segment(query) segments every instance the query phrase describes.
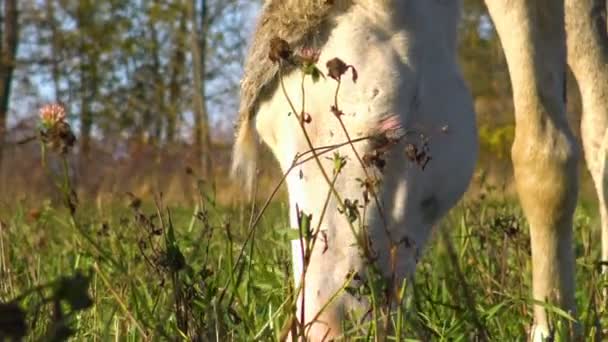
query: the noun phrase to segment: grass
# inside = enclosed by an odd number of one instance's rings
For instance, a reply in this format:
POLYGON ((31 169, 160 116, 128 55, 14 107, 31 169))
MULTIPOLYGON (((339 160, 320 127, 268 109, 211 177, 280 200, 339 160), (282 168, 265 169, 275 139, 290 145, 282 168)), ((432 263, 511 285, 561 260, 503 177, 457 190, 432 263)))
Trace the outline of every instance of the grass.
MULTIPOLYGON (((297 290, 293 288, 290 240, 300 238, 307 251, 317 240, 320 231, 310 226, 310 219, 301 212, 299 231, 289 228, 286 204, 277 200, 251 206, 227 207, 217 203, 215 190, 201 181, 194 181, 191 188, 198 194, 196 204, 186 207, 166 203, 162 195, 140 199, 129 193, 106 204, 79 203, 72 187, 66 155, 74 140, 56 130, 71 128, 64 122, 47 123, 40 132, 43 161, 46 149, 56 149, 63 162, 58 177, 47 167, 49 179, 55 180, 56 198, 33 210, 26 204, 12 204, 10 210, 0 209, 0 340, 8 338, 47 341, 66 340, 124 340, 265 341, 284 340, 290 330, 302 335, 307 327, 294 321, 297 290)), ((387 320, 381 311, 387 283, 368 266, 362 275, 354 273, 349 276, 365 280, 345 284, 344 290, 371 303, 372 310, 365 320, 351 319, 343 322, 346 340, 380 340, 382 328, 393 327, 391 341, 431 340, 498 341, 527 340, 534 302, 530 297, 530 250, 528 229, 519 206, 488 189, 475 196, 470 195, 442 221, 418 265, 414 284, 404 284, 399 296, 388 301, 397 307, 387 320)), ((608 285, 599 273, 600 237, 595 210, 583 204, 578 209, 575 219, 577 297, 581 335, 588 340, 603 340, 608 324, 608 309, 601 295, 608 285)), ((573 322, 571 314, 545 303, 535 303, 545 305, 551 317, 555 340, 567 340, 565 333, 573 322)), ((294 159, 294 166, 303 157, 315 161, 323 171, 319 155, 332 150, 335 146, 314 149, 306 130, 306 113, 304 105, 297 118, 311 150, 294 159)), ((335 199, 340 197, 333 184, 345 164, 337 152, 334 156, 333 180, 326 171, 322 172, 335 199)), ((342 121, 337 99, 340 81, 337 77, 336 102, 332 108, 348 139, 342 146, 350 145, 361 165, 366 163, 357 153, 342 121)), ((351 218, 351 209, 358 209, 356 203, 337 200, 354 233, 354 221, 363 222, 358 212, 351 218)), ((366 174, 365 189, 375 196, 373 179, 366 174)), ((413 162, 424 162, 426 150, 415 150, 413 162)), ((365 234, 358 233, 357 242, 366 256, 365 234)))
MULTIPOLYGON (((277 340, 283 335, 293 304, 289 240, 293 235, 288 228, 286 204, 273 202, 263 217, 252 243, 244 244, 252 214, 249 207, 229 208, 219 206, 206 195, 196 206, 188 208, 165 205, 161 199, 142 201, 126 197, 110 206, 90 207, 82 204, 73 217, 61 204, 48 202, 35 212, 22 205, 0 214, 0 303, 0 334, 27 335, 27 340, 61 340, 70 336, 77 340, 117 340, 126 341, 178 339, 230 341, 277 340)), ((492 199, 492 195, 466 200, 442 222, 444 234, 436 234, 418 267, 416 281, 398 317, 403 320, 400 340, 476 340, 484 330, 492 340, 525 340, 532 318, 530 292, 530 254, 527 227, 518 207, 508 201, 492 199)), ((608 313, 600 295, 603 286, 597 264, 600 249, 598 221, 587 206, 579 206, 576 217, 577 297, 583 334, 589 340, 599 340, 608 323, 608 313)), ((364 324, 349 322, 348 339, 368 339, 364 324)), ((568 324, 567 314, 553 308, 554 325, 568 324)))

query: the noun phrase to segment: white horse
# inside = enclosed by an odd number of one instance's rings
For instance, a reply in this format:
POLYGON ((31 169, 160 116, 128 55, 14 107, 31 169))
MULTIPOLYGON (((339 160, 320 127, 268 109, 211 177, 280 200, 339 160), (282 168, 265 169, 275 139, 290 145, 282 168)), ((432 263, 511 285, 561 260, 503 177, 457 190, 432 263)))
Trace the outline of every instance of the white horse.
MULTIPOLYGON (((426 243, 433 226, 463 195, 473 174, 478 147, 474 108, 457 62, 457 28, 461 12, 460 0, 266 0, 246 64, 241 90, 241 108, 233 159, 233 171, 253 180, 259 137, 270 148, 287 176, 292 228, 298 227, 304 214, 312 214, 311 228, 319 226, 323 233, 323 243, 316 243, 310 255, 304 257, 306 247, 299 240, 292 243, 296 283, 305 285, 298 302, 309 326, 308 337, 313 340, 341 336, 340 322, 348 311, 366 306, 347 292, 332 299, 353 273, 363 274, 371 261, 398 287, 403 279, 413 276, 418 258, 426 243), (318 66, 336 57, 357 68, 359 78, 355 84, 348 77, 341 81, 337 102, 342 115, 338 118, 334 107, 337 82, 329 76, 316 83, 289 69, 289 62, 269 61, 270 41, 275 37, 282 38, 297 50, 306 47, 318 49, 321 54, 318 66), (431 160, 423 167, 412 161, 412 149, 422 147, 406 137, 385 146, 367 138, 410 129, 423 133, 427 139, 431 160), (334 146, 348 162, 336 176, 334 162, 321 153, 326 146, 334 146), (351 203, 369 203, 363 215, 355 214, 355 224, 344 212, 351 203), (361 161, 362 156, 375 156, 381 148, 382 169, 361 161), (361 180, 380 180, 371 187, 373 201, 361 180), (305 153, 310 157, 308 162, 295 166, 294 161, 305 153), (356 228, 365 230, 367 239, 362 239, 356 228)), ((501 38, 510 68, 516 107, 516 133, 513 155, 517 187, 531 230, 533 269, 533 298, 553 303, 574 314, 574 259, 571 237, 572 218, 577 198, 577 147, 566 121, 564 96, 566 59, 563 1, 487 0, 487 4, 501 38)), ((535 305, 533 337, 537 341, 550 335, 550 328, 545 307, 535 305)))

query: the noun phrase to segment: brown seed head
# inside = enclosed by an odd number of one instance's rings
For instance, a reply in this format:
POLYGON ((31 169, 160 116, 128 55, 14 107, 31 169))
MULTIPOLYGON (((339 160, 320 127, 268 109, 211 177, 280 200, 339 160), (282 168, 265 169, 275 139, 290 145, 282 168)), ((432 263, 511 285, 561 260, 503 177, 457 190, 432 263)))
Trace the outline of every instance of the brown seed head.
POLYGON ((270 45, 269 58, 272 62, 277 63, 282 60, 287 60, 291 57, 293 52, 288 42, 278 37, 275 37, 270 40, 270 45))
POLYGON ((338 58, 335 58, 328 61, 326 65, 328 69, 328 75, 337 81, 340 81, 342 76, 350 69, 352 70, 353 82, 356 82, 358 78, 358 74, 354 66, 346 64, 345 62, 338 58))

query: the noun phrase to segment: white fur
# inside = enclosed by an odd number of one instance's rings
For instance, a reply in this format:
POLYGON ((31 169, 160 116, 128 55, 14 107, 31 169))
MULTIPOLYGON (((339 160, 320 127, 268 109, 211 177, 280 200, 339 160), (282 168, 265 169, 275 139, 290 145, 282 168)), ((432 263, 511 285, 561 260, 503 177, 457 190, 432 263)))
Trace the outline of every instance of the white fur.
MULTIPOLYGON (((357 68, 360 78, 355 85, 345 75, 339 98, 339 106, 346 114, 343 119, 352 138, 366 136, 375 132, 387 118, 398 121, 403 127, 419 130, 429 137, 431 161, 423 171, 406 157, 403 143, 394 146, 388 154, 378 193, 381 210, 371 204, 366 221, 379 267, 386 276, 391 274, 388 231, 393 241, 409 240, 397 247, 396 282, 414 274, 416 264, 433 226, 459 199, 467 188, 476 162, 478 145, 473 105, 456 61, 456 36, 461 1, 449 0, 336 0, 333 8, 326 7, 328 2, 319 0, 267 0, 246 68, 233 170, 244 170, 252 180, 258 137, 269 146, 285 173, 297 155, 310 149, 276 80, 277 67, 259 59, 267 56, 266 45, 273 34, 281 36, 298 48, 310 43, 321 48, 321 67, 330 59, 338 57, 357 68), (319 45, 315 31, 323 38, 319 45)), ((544 69, 532 70, 532 75, 544 80, 548 72, 546 92, 556 111, 551 113, 537 104, 539 95, 534 79, 528 80, 530 63, 524 52, 517 56, 517 37, 507 41, 507 52, 524 61, 525 68, 512 70, 517 98, 530 100, 518 103, 518 138, 514 147, 514 161, 524 208, 531 222, 533 240, 534 272, 534 296, 541 300, 553 294, 552 278, 561 279, 557 291, 565 295, 564 306, 569 307, 573 259, 568 253, 571 223, 567 214, 576 198, 576 186, 571 188, 570 174, 576 175, 576 152, 567 128, 563 124, 564 108, 555 94, 560 92, 560 41, 548 41, 541 51, 558 57, 548 58, 544 69), (546 215, 541 208, 545 207, 564 208, 565 216, 556 211, 546 215), (557 189, 548 185, 548 181, 565 183, 557 189), (565 254, 563 263, 547 263, 565 254), (520 176, 530 169, 529 176, 520 176)), ((351 270, 363 274, 366 267, 344 216, 339 213, 336 199, 333 195, 321 225, 328 242, 317 243, 305 279, 305 319, 308 323, 342 285, 351 270)), ((311 114, 312 120, 306 127, 315 147, 343 143, 346 138, 337 120, 331 112, 336 82, 328 78, 316 84, 306 79, 305 112, 311 114)), ((297 208, 313 216, 313 228, 317 225, 329 188, 317 165, 311 161, 293 170, 287 178, 291 226, 297 227, 297 208)), ((309 338, 319 340, 329 331, 329 337, 340 336, 340 321, 348 311, 367 307, 348 294, 341 294, 312 325, 309 338)), ((362 201, 362 189, 355 179, 365 179, 365 173, 349 145, 338 150, 349 161, 334 185, 342 198, 362 201)), ((508 28, 518 21, 519 8, 530 10, 521 0, 512 12, 507 0, 487 0, 508 28)), ((302 105, 299 72, 287 72, 284 78, 285 87, 298 112, 302 105)), ((535 311, 536 324, 533 334, 537 340, 548 335, 549 328, 544 310, 538 305, 535 311)), ((299 241, 294 241, 292 247, 296 283, 301 280, 303 265, 299 241)), ((355 144, 360 156, 372 149, 368 141, 355 144)), ((323 168, 331 175, 332 162, 322 157, 323 168)))
MULTIPOLYGON (((424 171, 407 159, 402 144, 395 146, 388 156, 379 195, 388 223, 388 228, 397 241, 407 237, 412 243, 409 247, 402 243, 398 249, 397 272, 398 279, 413 275, 418 256, 426 243, 434 223, 455 204, 467 188, 476 161, 477 137, 472 102, 456 64, 454 35, 456 22, 459 6, 438 5, 435 1, 417 0, 392 5, 393 11, 387 11, 383 4, 369 1, 353 6, 350 10, 335 17, 336 24, 322 49, 319 65, 323 66, 331 58, 338 57, 357 68, 360 77, 356 85, 345 75, 339 101, 349 133, 354 138, 371 134, 385 118, 395 115, 404 127, 418 129, 429 137, 432 160, 424 171), (424 217, 421 207, 426 199, 434 206, 430 216, 424 217), (444 12, 435 11, 434 6, 443 6, 444 12), (422 20, 434 16, 434 20, 422 20)), ((343 215, 338 212, 336 201, 333 197, 322 225, 327 237, 327 252, 323 243, 317 243, 306 277, 306 319, 310 320, 343 284, 349 271, 354 270, 363 274, 364 263, 361 259, 353 236, 343 215)), ((297 154, 309 150, 303 134, 282 92, 276 90, 268 100, 262 102, 255 118, 255 128, 261 138, 271 149, 284 171, 288 170, 297 154)), ((338 122, 330 111, 337 83, 329 78, 316 84, 306 80, 306 112, 312 115, 312 123, 306 126, 316 147, 347 141, 338 122)), ((292 226, 297 227, 296 206, 305 212, 313 214, 313 227, 316 225, 329 189, 316 164, 309 161, 287 177, 292 226)), ((362 305, 345 293, 329 307, 321 318, 324 323, 314 324, 310 334, 313 340, 324 335, 329 327, 331 336, 340 335, 340 321, 345 313, 362 305)), ((365 174, 350 147, 346 146, 338 151, 349 159, 347 167, 339 177, 335 187, 343 198, 362 201, 362 191, 356 179, 365 179, 365 174)), ((371 206, 368 221, 374 248, 379 255, 379 265, 386 276, 390 274, 388 249, 389 241, 384 231, 377 208, 371 206)), ((285 86, 298 111, 302 104, 299 72, 285 75, 285 86)), ((295 280, 300 281, 302 267, 301 250, 297 241, 293 244, 295 280)), ((356 144, 360 155, 371 149, 367 141, 356 144)), ((325 168, 331 175, 331 162, 321 157, 325 168)))

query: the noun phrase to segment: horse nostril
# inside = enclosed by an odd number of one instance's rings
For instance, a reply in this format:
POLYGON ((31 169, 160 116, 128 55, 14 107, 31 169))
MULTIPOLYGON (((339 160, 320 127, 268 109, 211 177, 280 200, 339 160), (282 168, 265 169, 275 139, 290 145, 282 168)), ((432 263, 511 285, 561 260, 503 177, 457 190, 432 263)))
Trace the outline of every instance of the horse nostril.
POLYGON ((420 206, 423 217, 426 222, 433 222, 439 214, 439 203, 437 199, 433 194, 431 196, 421 201, 420 206))

